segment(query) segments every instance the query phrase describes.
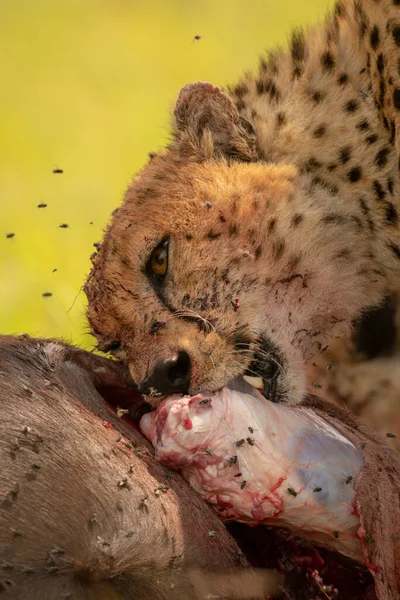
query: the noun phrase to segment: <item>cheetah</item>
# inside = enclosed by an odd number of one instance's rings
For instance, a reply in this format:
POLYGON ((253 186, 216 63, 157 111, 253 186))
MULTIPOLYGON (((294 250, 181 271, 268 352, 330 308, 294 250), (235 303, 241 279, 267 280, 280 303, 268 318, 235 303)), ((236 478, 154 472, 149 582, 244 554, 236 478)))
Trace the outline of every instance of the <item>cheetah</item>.
POLYGON ((191 83, 181 90, 174 111, 173 138, 168 146, 151 160, 132 181, 121 207, 115 210, 85 286, 88 302, 88 319, 101 350, 111 352, 127 363, 140 391, 155 403, 166 394, 213 391, 244 377, 273 402, 300 403, 307 391, 306 364, 325 349, 329 340, 348 334, 356 317, 398 289, 400 266, 399 194, 400 100, 400 0, 345 0, 337 4, 323 25, 293 32, 288 49, 277 50, 261 58, 259 68, 224 90, 209 83, 191 83))

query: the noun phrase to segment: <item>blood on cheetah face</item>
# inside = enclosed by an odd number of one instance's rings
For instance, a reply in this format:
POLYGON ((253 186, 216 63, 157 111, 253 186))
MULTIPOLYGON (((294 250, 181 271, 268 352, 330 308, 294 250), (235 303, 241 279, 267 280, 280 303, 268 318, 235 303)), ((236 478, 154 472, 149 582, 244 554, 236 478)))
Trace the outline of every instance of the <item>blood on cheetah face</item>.
MULTIPOLYGON (((320 216, 311 199, 307 229, 299 233, 297 228, 303 217, 296 207, 304 205, 305 194, 295 168, 259 160, 254 133, 250 124, 240 118, 231 100, 219 90, 207 84, 194 84, 183 89, 177 103, 175 140, 164 153, 154 158, 134 180, 121 207, 115 212, 85 288, 89 301, 88 318, 101 349, 113 351, 129 364, 132 375, 142 392, 154 397, 174 392, 194 394, 202 390, 214 391, 243 374, 263 378, 265 396, 274 401, 300 402, 305 389, 303 364, 308 355, 321 349, 320 337, 328 327, 346 320, 347 301, 345 284, 340 290, 329 290, 329 282, 353 264, 327 260, 337 251, 337 234, 327 231, 323 240, 323 251, 318 249, 320 216)), ((363 238, 350 242, 359 250, 363 250, 363 238)), ((351 281, 352 274, 349 270, 344 281, 351 281)))

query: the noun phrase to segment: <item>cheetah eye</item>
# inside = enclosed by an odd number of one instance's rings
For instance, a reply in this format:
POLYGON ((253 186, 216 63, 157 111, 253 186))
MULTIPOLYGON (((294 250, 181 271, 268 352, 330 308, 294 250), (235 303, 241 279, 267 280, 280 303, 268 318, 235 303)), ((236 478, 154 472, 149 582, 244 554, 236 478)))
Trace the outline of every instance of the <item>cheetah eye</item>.
POLYGON ((149 260, 147 264, 147 270, 148 274, 154 277, 158 280, 162 280, 166 276, 168 268, 168 240, 163 240, 152 252, 150 256, 149 260))

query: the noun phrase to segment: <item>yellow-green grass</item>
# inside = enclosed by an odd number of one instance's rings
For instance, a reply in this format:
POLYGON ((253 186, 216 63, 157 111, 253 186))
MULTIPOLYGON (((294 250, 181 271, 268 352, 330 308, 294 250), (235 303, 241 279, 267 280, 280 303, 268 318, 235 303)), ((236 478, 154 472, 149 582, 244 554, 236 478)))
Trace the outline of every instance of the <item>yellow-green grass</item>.
POLYGON ((0 64, 1 68, 0 127, 0 333, 27 333, 37 336, 59 337, 90 348, 94 342, 87 332, 84 295, 80 289, 90 268, 90 256, 112 211, 119 203, 132 174, 144 164, 148 153, 162 146, 168 137, 170 112, 179 89, 188 82, 201 80, 223 85, 235 81, 243 71, 256 67, 259 55, 278 44, 285 43, 293 26, 313 22, 323 17, 331 2, 324 0, 171 0, 2 0, 0 4, 0 64), (56 166, 64 170, 63 174, 52 174, 56 166), (47 208, 36 208, 39 203, 47 204, 47 208), (43 297, 44 292, 51 292, 53 296, 43 297), (69 228, 59 228, 64 222, 69 228))

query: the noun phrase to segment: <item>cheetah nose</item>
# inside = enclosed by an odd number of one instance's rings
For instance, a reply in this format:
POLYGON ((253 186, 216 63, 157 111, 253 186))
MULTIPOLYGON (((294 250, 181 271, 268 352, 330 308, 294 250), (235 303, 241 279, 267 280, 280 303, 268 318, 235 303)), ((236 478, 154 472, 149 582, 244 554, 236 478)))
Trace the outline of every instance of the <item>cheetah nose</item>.
POLYGON ((151 373, 140 383, 138 390, 141 394, 153 396, 177 393, 187 394, 189 390, 191 371, 191 365, 190 358, 186 351, 179 351, 176 357, 172 359, 158 362, 151 373))

